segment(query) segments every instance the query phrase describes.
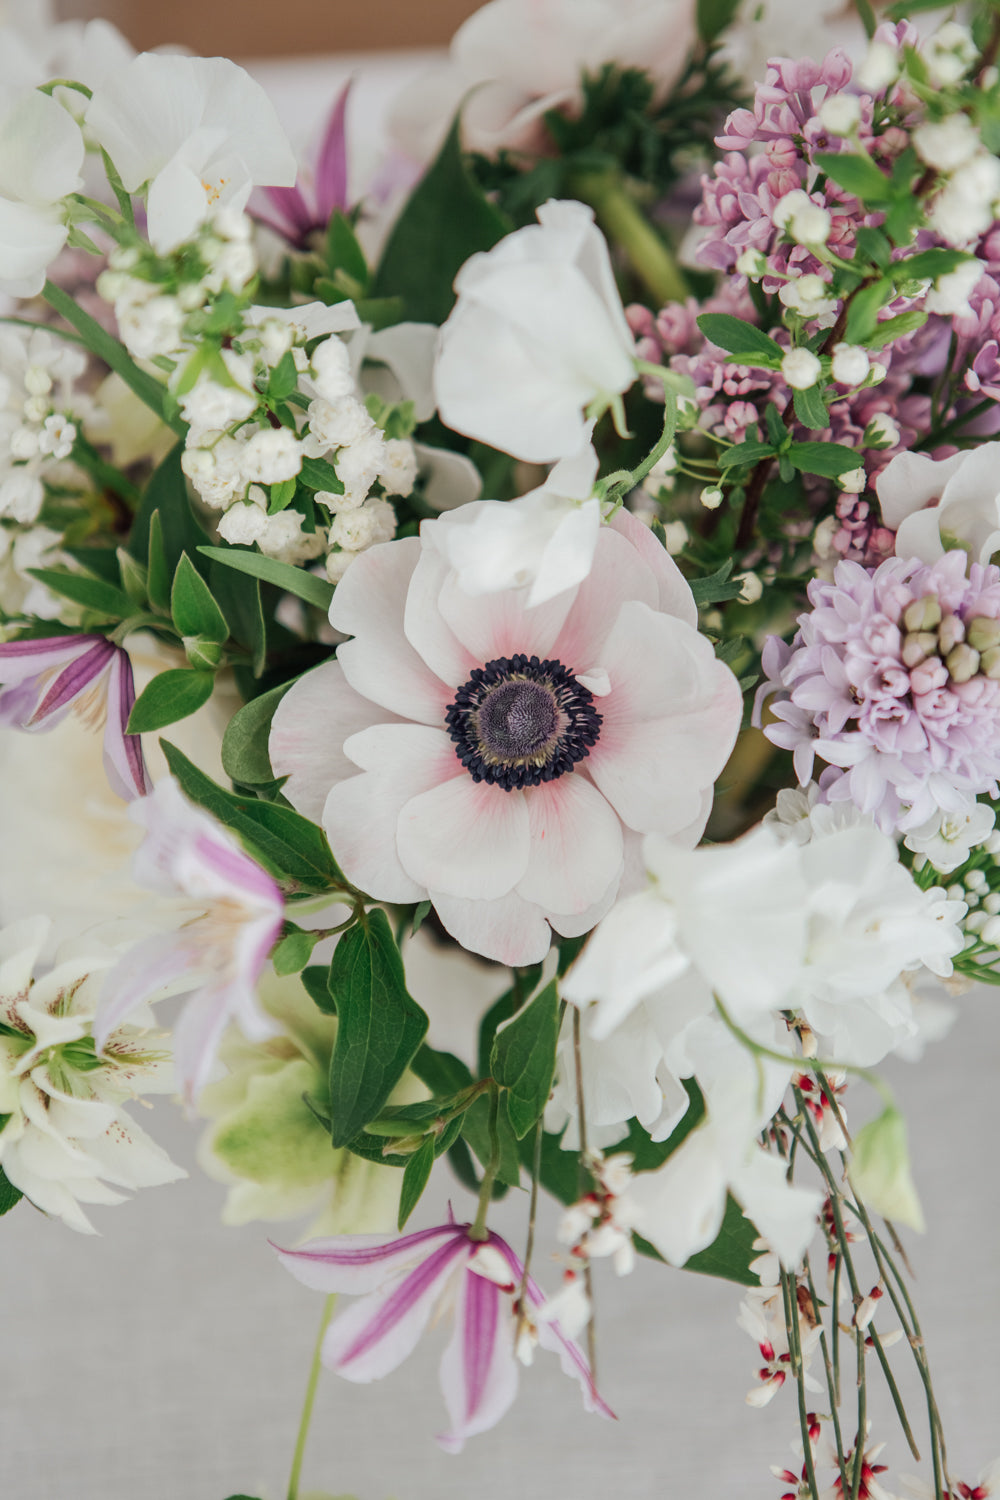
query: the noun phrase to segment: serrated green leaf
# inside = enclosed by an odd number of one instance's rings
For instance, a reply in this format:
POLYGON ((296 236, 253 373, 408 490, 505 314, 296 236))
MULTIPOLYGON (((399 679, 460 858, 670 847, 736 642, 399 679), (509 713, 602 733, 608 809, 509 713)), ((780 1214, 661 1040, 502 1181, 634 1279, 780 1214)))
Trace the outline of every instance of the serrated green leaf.
POLYGON ((172 620, 181 636, 199 636, 218 645, 224 644, 229 637, 228 624, 208 585, 197 570, 188 554, 184 553, 180 558, 173 580, 170 603, 172 620))
POLYGON ((823 396, 825 386, 822 381, 805 390, 794 389, 793 400, 795 415, 800 424, 810 429, 821 430, 829 427, 829 415, 823 396))
POLYGON ((288 934, 278 943, 272 952, 271 957, 275 972, 282 976, 299 972, 305 968, 316 944, 320 939, 320 934, 306 931, 301 931, 288 934))
POLYGON ((832 478, 860 467, 860 456, 856 451, 839 444, 827 442, 792 443, 786 455, 793 466, 801 471, 832 478))
POLYGON ((179 668, 158 673, 149 683, 134 703, 127 726, 127 733, 136 734, 157 730, 189 716, 203 706, 212 695, 215 679, 213 672, 179 668))
POLYGON ((494 1080, 507 1090, 507 1106, 511 1125, 518 1139, 523 1138, 541 1115, 548 1100, 555 1068, 556 1048, 562 1014, 556 984, 553 980, 525 1007, 520 1010, 498 1030, 491 1053, 490 1068, 494 1080))
POLYGON ((880 309, 893 296, 893 287, 889 280, 878 280, 861 287, 852 297, 847 307, 847 316, 845 328, 845 341, 855 344, 863 343, 875 333, 877 326, 877 316, 880 309))
POLYGON ((311 490, 339 494, 343 493, 344 486, 334 467, 328 460, 315 458, 303 458, 299 479, 304 486, 311 490))
POLYGON ((80 573, 70 573, 59 569, 33 568, 26 571, 41 582, 53 592, 67 598, 89 610, 112 619, 123 620, 135 613, 136 607, 124 591, 102 580, 80 573))
POLYGON ((326 612, 333 597, 333 587, 330 583, 306 570, 241 548, 226 548, 211 546, 201 546, 197 549, 201 554, 227 567, 273 584, 284 591, 291 593, 326 612))
POLYGON ((270 870, 298 882, 303 888, 324 892, 347 884, 336 864, 322 830, 291 808, 225 791, 189 761, 178 748, 162 739, 160 744, 170 769, 189 798, 205 809, 252 847, 255 857, 270 870))
POLYGON ((775 449, 773 445, 752 441, 746 441, 724 450, 717 460, 720 469, 724 471, 734 467, 756 463, 763 459, 775 456, 775 449))
POLYGON ((419 1200, 427 1184, 435 1159, 435 1142, 433 1136, 426 1136, 418 1149, 410 1157, 405 1168, 401 1187, 397 1225, 398 1230, 402 1231, 419 1200))
MULTIPOLYGON (((786 353, 777 342, 757 327, 729 314, 719 313, 706 313, 697 318, 698 327, 705 337, 722 349, 739 356, 754 356, 769 364, 776 359, 779 363, 786 353)), ((740 362, 753 363, 752 358, 740 362)))
POLYGON ((713 573, 701 578, 690 580, 689 584, 696 603, 701 608, 726 600, 738 597, 742 588, 741 584, 730 581, 733 568, 733 559, 728 559, 713 573))
POLYGON ((886 344, 904 336, 923 326, 928 321, 928 313, 920 309, 913 309, 877 324, 874 334, 863 342, 866 348, 876 350, 883 348, 886 344))
POLYGON ((490 249, 514 227, 491 203, 468 169, 461 146, 459 117, 455 118, 437 157, 418 184, 395 223, 373 280, 373 297, 402 296, 406 318, 441 325, 447 318, 455 301, 453 282, 458 272, 473 253, 490 249))
POLYGON ((375 908, 358 926, 341 935, 331 963, 329 985, 337 1006, 338 1031, 330 1066, 330 1094, 333 1147, 347 1145, 382 1109, 423 1039, 428 1023, 426 1015, 407 992, 402 961, 384 912, 375 908))
POLYGON ((250 786, 267 784, 275 780, 268 753, 268 741, 271 721, 279 703, 291 684, 285 683, 251 700, 235 712, 224 733, 221 750, 222 766, 233 782, 250 786))
POLYGON ((813 159, 816 166, 846 191, 859 199, 862 203, 879 204, 888 202, 892 195, 892 186, 889 180, 866 154, 848 153, 817 153, 813 159))

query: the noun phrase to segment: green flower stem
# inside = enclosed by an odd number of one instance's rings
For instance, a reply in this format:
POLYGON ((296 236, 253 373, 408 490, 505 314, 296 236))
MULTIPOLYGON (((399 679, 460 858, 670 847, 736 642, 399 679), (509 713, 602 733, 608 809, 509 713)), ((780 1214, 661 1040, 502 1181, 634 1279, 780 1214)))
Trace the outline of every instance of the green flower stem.
POLYGON ((623 249, 635 271, 659 305, 684 300, 688 291, 684 278, 669 248, 628 191, 620 174, 615 170, 576 173, 571 181, 572 194, 593 208, 600 224, 608 238, 623 249))
POLYGON ((326 1298, 310 1370, 288 1485, 287 1500, 298 1500, 300 1476, 321 1366, 321 1356, 323 1341, 337 1302, 337 1294, 333 1293, 326 1298))
MULTIPOLYGON (((578 1190, 582 1198, 587 1190, 590 1173, 588 1162, 588 1153, 581 1045, 581 1015, 579 1007, 573 1007, 573 1041, 579 1141, 578 1168, 578 1190)), ((589 1316, 587 1324, 588 1354, 591 1378, 596 1385, 596 1334, 591 1261, 589 1255, 584 1257, 584 1282, 589 1308, 589 1316)))
MULTIPOLYGON (((848 1491, 848 1480, 845 1465, 842 1436, 839 1418, 839 1382, 831 1360, 829 1341, 825 1329, 820 1320, 820 1347, 823 1358, 835 1437, 837 1457, 843 1495, 848 1491)), ((804 1267, 809 1293, 815 1311, 820 1305, 814 1281, 808 1252, 804 1259, 804 1267)), ((832 1326, 835 1338, 837 1327, 837 1308, 836 1295, 837 1286, 835 1282, 832 1304, 832 1326)), ((839 1270, 839 1256, 835 1267, 839 1270)))
POLYGON ((799 1321, 797 1301, 797 1284, 785 1269, 781 1266, 780 1274, 788 1344, 793 1374, 796 1382, 800 1428, 802 1437, 805 1471, 812 1500, 820 1500, 810 1438, 804 1386, 804 1372, 799 1334, 799 1321))
POLYGON ((491 1079, 488 1126, 491 1143, 490 1159, 483 1176, 475 1221, 469 1231, 469 1238, 478 1241, 485 1241, 488 1235, 486 1220, 492 1194, 492 1190, 500 1160, 500 1146, 498 1130, 499 1089, 491 1079))
MULTIPOLYGON (((785 1054, 757 1042, 732 1019, 722 1001, 715 995, 714 1000, 720 1016, 729 1031, 754 1056, 761 1059, 765 1058, 794 1067, 800 1071, 806 1070, 814 1073, 832 1101, 833 1096, 818 1065, 810 1057, 785 1054)), ((894 1102, 891 1092, 883 1080, 869 1069, 858 1065, 828 1059, 823 1063, 826 1068, 859 1076, 872 1086, 888 1106, 893 1106, 894 1102)))

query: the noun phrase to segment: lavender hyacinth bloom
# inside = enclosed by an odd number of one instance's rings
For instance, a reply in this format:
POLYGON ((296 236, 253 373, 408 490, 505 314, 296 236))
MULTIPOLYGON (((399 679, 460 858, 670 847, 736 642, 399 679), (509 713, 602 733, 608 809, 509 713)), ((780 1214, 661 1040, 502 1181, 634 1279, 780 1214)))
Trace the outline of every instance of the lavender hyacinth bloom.
POLYGON ((913 830, 941 810, 951 814, 966 814, 980 794, 996 795, 1000 764, 1000 568, 968 562, 965 551, 952 550, 929 566, 915 559, 891 558, 872 571, 848 560, 837 566, 832 583, 813 579, 807 590, 812 609, 799 617, 799 631, 790 646, 771 636, 762 655, 767 680, 758 691, 754 720, 759 726, 763 700, 777 693, 772 712, 777 720, 763 731, 776 744, 792 751, 800 784, 809 781, 815 755, 829 763, 819 783, 829 802, 851 801, 885 832, 913 830))
MULTIPOLYGON (((518 1381, 515 1334, 518 1311, 516 1299, 524 1273, 523 1264, 503 1238, 490 1231, 484 1241, 471 1238, 469 1225, 450 1222, 405 1236, 351 1235, 312 1240, 294 1251, 274 1246, 286 1268, 306 1285, 323 1291, 362 1294, 360 1300, 334 1320, 324 1338, 322 1363, 351 1381, 366 1383, 392 1372, 413 1350, 438 1308, 454 1304, 455 1330, 441 1360, 440 1377, 451 1426, 437 1441, 448 1452, 459 1453, 467 1438, 495 1426, 515 1399, 518 1381)), ((531 1276, 525 1280, 524 1329, 543 1346, 560 1354, 563 1371, 579 1380, 586 1409, 613 1419, 614 1414, 598 1394, 583 1352, 546 1313, 545 1297, 531 1276)))
POLYGON ((117 794, 127 800, 144 796, 152 786, 144 763, 140 737, 125 731, 135 699, 132 667, 126 651, 102 636, 94 634, 65 635, 0 643, 0 724, 32 731, 50 730, 72 711, 94 726, 104 724, 104 763, 110 785, 117 794))

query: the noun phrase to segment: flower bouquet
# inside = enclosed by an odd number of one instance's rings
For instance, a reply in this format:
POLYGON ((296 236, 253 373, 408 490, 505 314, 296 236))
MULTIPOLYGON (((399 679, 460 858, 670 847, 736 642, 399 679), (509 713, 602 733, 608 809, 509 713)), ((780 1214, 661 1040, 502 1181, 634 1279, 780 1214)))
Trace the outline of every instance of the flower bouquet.
POLYGON ((981 1500, 1000 1490, 998 1464, 973 1479, 948 1450, 903 1241, 924 1226, 902 1114, 877 1067, 894 1053, 929 1071, 962 990, 1000 979, 1000 417, 1000 4, 978 0, 959 19, 919 0, 817 19, 726 0, 490 0, 392 107, 396 145, 364 186, 349 163, 349 89, 335 98, 321 142, 300 163, 260 85, 232 61, 132 51, 111 27, 9 22, 3 40, 20 73, 0 100, 0 721, 11 817, 0 938, 0 1212, 35 1210, 87 1234, 93 1206, 184 1176, 132 1108, 157 1091, 203 1122, 202 1164, 226 1185, 225 1221, 268 1225, 275 1269, 327 1295, 286 1495, 297 1500, 320 1366, 363 1384, 390 1375, 443 1317, 441 1445, 450 1453, 503 1420, 523 1367, 555 1354, 592 1414, 612 1419, 617 1398, 598 1381, 594 1262, 713 1276, 743 1289, 739 1321, 760 1351, 749 1403, 787 1402, 795 1456, 774 1470, 787 1497, 889 1498, 885 1441, 924 1466, 910 1493, 981 1500), (458 975, 477 1011, 478 1046, 462 1046, 434 1001, 458 975), (61 766, 40 806, 28 770, 48 733, 61 766), (448 1216, 436 1223, 421 1199, 432 1176, 450 1182, 448 1216), (872 1427, 873 1384, 889 1392, 897 1432, 872 1427), (561 1205, 554 1244, 535 1231, 541 1195, 561 1205), (517 1236, 497 1232, 494 1203, 505 1194, 519 1206, 517 1236), (900 1394, 907 1363, 923 1391, 922 1416, 900 1394), (440 979, 412 995, 415 956, 440 979))

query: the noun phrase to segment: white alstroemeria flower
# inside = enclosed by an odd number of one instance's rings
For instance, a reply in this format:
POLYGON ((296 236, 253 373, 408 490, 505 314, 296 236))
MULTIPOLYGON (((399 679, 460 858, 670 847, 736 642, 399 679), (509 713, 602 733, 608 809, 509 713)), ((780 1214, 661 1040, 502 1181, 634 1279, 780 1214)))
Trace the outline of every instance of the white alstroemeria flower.
POLYGON ((875 484, 885 525, 896 531, 896 555, 932 564, 950 548, 963 547, 974 561, 986 564, 1000 547, 1000 442, 993 441, 938 461, 922 453, 905 452, 898 455, 880 472, 875 484))
POLYGON ((15 297, 37 296, 44 284, 47 268, 64 246, 68 232, 60 200, 81 188, 85 145, 78 125, 55 100, 34 90, 20 91, 0 90, 0 288, 15 297))
POLYGON ((434 387, 441 419, 452 429, 528 461, 546 463, 577 453, 589 437, 585 410, 595 403, 608 405, 636 381, 634 340, 625 318, 604 237, 596 227, 592 210, 579 202, 551 200, 538 209, 538 221, 503 238, 491 251, 473 254, 456 276, 457 303, 441 331, 434 387))
POLYGON ((95 90, 84 123, 113 160, 129 193, 149 183, 147 208, 149 239, 157 251, 164 254, 189 238, 219 203, 243 208, 254 185, 292 186, 297 174, 296 159, 266 92, 242 69, 227 59, 143 53, 95 90))
POLYGON ((422 523, 421 536, 442 552, 455 572, 461 589, 472 596, 514 587, 529 586, 527 605, 532 608, 581 583, 591 569, 601 522, 600 500, 591 494, 600 461, 589 442, 581 452, 556 464, 541 486, 510 502, 482 501, 449 512, 436 521, 422 523))
POLYGON ((187 1176, 121 1107, 142 1093, 171 1093, 174 1087, 171 1060, 162 1040, 139 1026, 117 1027, 108 1035, 103 1055, 97 1056, 92 1029, 98 991, 115 954, 77 943, 64 946, 44 978, 31 977, 51 926, 45 917, 19 921, 0 933, 0 1114, 8 1117, 0 1133, 0 1165, 7 1177, 37 1208, 83 1233, 96 1233, 81 1205, 124 1202, 121 1191, 171 1182, 187 1176))
POLYGON ((689 50, 697 38, 693 0, 516 0, 490 0, 465 21, 452 40, 449 57, 415 78, 396 100, 390 126, 402 150, 423 160, 432 158, 457 110, 462 107, 463 142, 467 149, 494 153, 500 147, 531 149, 543 138, 542 117, 550 108, 578 112, 583 100, 583 74, 597 74, 604 64, 641 69, 651 75, 658 100, 665 96, 681 74, 689 50))

